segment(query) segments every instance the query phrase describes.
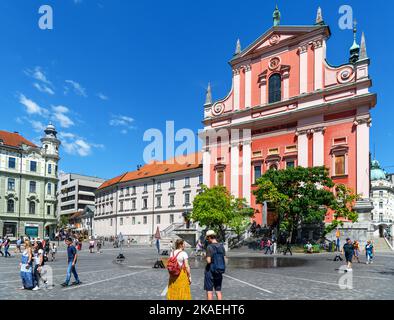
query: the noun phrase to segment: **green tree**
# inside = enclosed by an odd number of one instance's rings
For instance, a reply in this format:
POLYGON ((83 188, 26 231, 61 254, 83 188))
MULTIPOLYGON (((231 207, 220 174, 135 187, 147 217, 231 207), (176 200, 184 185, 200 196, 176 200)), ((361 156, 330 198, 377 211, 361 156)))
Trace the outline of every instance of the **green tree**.
POLYGON ((331 224, 326 226, 326 233, 329 233, 334 230, 339 226, 343 226, 343 220, 347 220, 353 223, 358 222, 358 213, 353 210, 354 205, 355 201, 359 200, 360 196, 356 194, 349 188, 342 184, 335 185, 335 192, 336 196, 330 207, 333 211, 334 215, 334 219, 331 224))
POLYGON ((292 239, 295 232, 301 223, 319 223, 323 221, 326 215, 328 207, 333 203, 334 195, 330 190, 335 186, 329 175, 328 169, 324 167, 305 168, 300 167, 283 170, 270 170, 263 175, 257 182, 258 189, 254 191, 257 202, 262 204, 266 201, 275 208, 278 218, 278 227, 283 231, 287 231, 292 239))
POLYGON ((239 242, 242 234, 246 231, 250 224, 250 218, 243 216, 237 215, 239 216, 235 216, 229 223, 229 226, 237 236, 239 242))
POLYGON ((248 207, 245 199, 235 199, 224 186, 215 186, 211 188, 202 185, 202 192, 196 196, 193 202, 193 209, 190 218, 201 225, 213 230, 219 235, 221 239, 225 240, 225 232, 231 223, 236 224, 238 217, 247 218, 253 216, 254 210, 248 207))
POLYGON ((63 228, 67 227, 67 226, 69 222, 68 218, 65 215, 61 215, 58 222, 58 226, 59 228, 63 228))

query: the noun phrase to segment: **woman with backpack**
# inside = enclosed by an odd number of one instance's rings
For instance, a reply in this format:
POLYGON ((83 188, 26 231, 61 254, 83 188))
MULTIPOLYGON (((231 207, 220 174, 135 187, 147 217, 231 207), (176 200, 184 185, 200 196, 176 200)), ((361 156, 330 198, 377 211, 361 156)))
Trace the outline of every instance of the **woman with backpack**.
POLYGON ((175 244, 175 250, 171 254, 167 266, 170 275, 169 279, 167 296, 167 300, 191 300, 191 292, 190 288, 191 280, 191 273, 190 266, 188 260, 188 254, 183 250, 185 249, 184 240, 178 239, 175 244))

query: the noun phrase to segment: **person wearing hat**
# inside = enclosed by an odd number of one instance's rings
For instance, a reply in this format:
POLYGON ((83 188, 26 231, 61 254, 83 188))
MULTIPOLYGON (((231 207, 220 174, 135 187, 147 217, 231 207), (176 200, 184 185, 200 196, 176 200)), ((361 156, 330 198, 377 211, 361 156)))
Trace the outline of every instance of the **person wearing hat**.
POLYGON ((353 243, 349 237, 348 239, 347 237, 346 242, 343 247, 342 253, 346 256, 345 257, 347 264, 347 271, 352 271, 352 263, 354 252, 354 247, 353 243))
POLYGON ((223 244, 218 243, 216 234, 213 230, 209 230, 206 234, 206 238, 208 242, 206 257, 207 264, 205 269, 204 280, 204 289, 207 293, 207 300, 213 300, 213 291, 215 291, 218 300, 222 300, 222 286, 223 274, 225 271, 225 250, 223 244))

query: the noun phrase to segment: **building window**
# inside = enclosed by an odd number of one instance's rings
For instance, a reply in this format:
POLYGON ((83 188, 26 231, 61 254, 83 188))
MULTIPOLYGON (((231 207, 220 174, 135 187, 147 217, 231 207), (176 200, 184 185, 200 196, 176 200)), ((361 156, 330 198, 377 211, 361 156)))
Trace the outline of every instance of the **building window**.
POLYGON ((190 193, 185 193, 184 196, 185 201, 185 205, 190 205, 190 193))
POLYGON ((120 211, 121 213, 124 209, 124 204, 122 200, 120 203, 120 211))
POLYGON ((379 191, 379 196, 382 197, 383 197, 383 191, 379 191))
POLYGON ((132 217, 132 225, 135 225, 136 223, 136 218, 134 217, 132 217))
POLYGON ((122 198, 124 194, 124 190, 122 187, 120 190, 120 195, 122 198))
POLYGON ((34 181, 30 181, 29 188, 30 193, 36 193, 36 182, 34 181))
POLYGON ((52 195, 52 184, 50 183, 48 183, 47 189, 47 193, 48 195, 52 195))
POLYGON ((171 189, 175 188, 175 181, 176 180, 172 179, 170 181, 170 189, 171 189))
POLYGON ((111 217, 110 221, 110 225, 112 228, 113 224, 113 219, 111 217))
POLYGON ((170 207, 174 207, 175 205, 175 199, 174 195, 170 195, 170 202, 169 200, 170 204, 170 207))
POLYGON ((126 196, 129 196, 130 192, 130 187, 127 187, 126 190, 126 196))
POLYGON ((203 183, 203 176, 201 173, 199 176, 199 185, 202 185, 203 183))
POLYGON ((185 177, 185 187, 189 187, 190 185, 190 177, 185 177))
POLYGON ((120 224, 122 227, 123 223, 123 218, 120 218, 120 224))
POLYGON ((346 173, 345 159, 345 155, 336 155, 335 158, 335 175, 338 176, 345 175, 346 173))
POLYGON ((11 178, 9 178, 8 181, 8 191, 15 191, 15 179, 11 178))
POLYGON ((52 164, 48 164, 48 174, 52 174, 52 164))
POLYGON ((34 201, 30 201, 29 204, 29 214, 35 214, 36 210, 36 203, 34 201))
POLYGON ((14 213, 15 211, 15 203, 13 199, 9 199, 7 202, 7 212, 10 213, 14 213))
POLYGON ((147 190, 147 186, 149 185, 145 184, 144 185, 144 191, 142 192, 147 193, 148 191, 147 190))
POLYGON ((8 167, 11 169, 15 169, 16 167, 16 158, 10 157, 8 160, 8 167))
POLYGON ((147 224, 147 216, 144 216, 143 219, 143 224, 147 224))
POLYGON ((148 201, 147 199, 143 199, 143 208, 141 209, 147 209, 148 206, 147 202, 148 204, 147 200, 148 201))
POLYGON ((135 195, 136 193, 136 186, 133 186, 132 189, 132 194, 135 195))
POLYGON ((36 172, 37 170, 37 162, 35 161, 30 161, 30 171, 32 172, 36 172))
POLYGON ((383 202, 380 202, 379 205, 379 209, 383 209, 383 202))
POLYGON ((174 222, 174 214, 170 214, 170 224, 173 224, 174 222))
POLYGON ((51 206, 47 206, 47 215, 51 215, 51 206))
POLYGON ((156 224, 161 224, 161 217, 162 216, 158 215, 156 217, 156 224))
POLYGON ((157 191, 161 191, 161 182, 157 182, 157 191))
POLYGON ((159 196, 156 198, 157 202, 157 208, 160 208, 161 206, 161 196, 159 196))
POLYGON ((261 165, 257 165, 255 166, 254 167, 254 180, 256 184, 257 179, 259 179, 262 175, 261 165))
POLYGON ((281 97, 282 93, 281 92, 281 78, 280 74, 276 74, 278 73, 274 74, 269 78, 269 103, 273 103, 281 101, 281 97))
POLYGON ((136 201, 134 198, 132 201, 132 210, 136 210, 136 201))
POLYGON ((295 168, 295 161, 293 160, 290 160, 286 161, 286 168, 295 168))
POLYGON ((220 186, 224 186, 224 171, 222 170, 218 171, 217 172, 217 185, 220 186))

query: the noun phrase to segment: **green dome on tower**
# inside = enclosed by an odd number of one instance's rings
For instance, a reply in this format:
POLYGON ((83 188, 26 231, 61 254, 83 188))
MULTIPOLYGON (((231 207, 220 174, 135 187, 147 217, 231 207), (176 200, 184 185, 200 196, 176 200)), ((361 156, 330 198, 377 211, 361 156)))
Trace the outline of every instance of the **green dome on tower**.
POLYGON ((381 168, 379 163, 377 160, 373 160, 372 162, 371 177, 371 181, 383 180, 387 180, 387 176, 384 170, 382 169, 381 168))

